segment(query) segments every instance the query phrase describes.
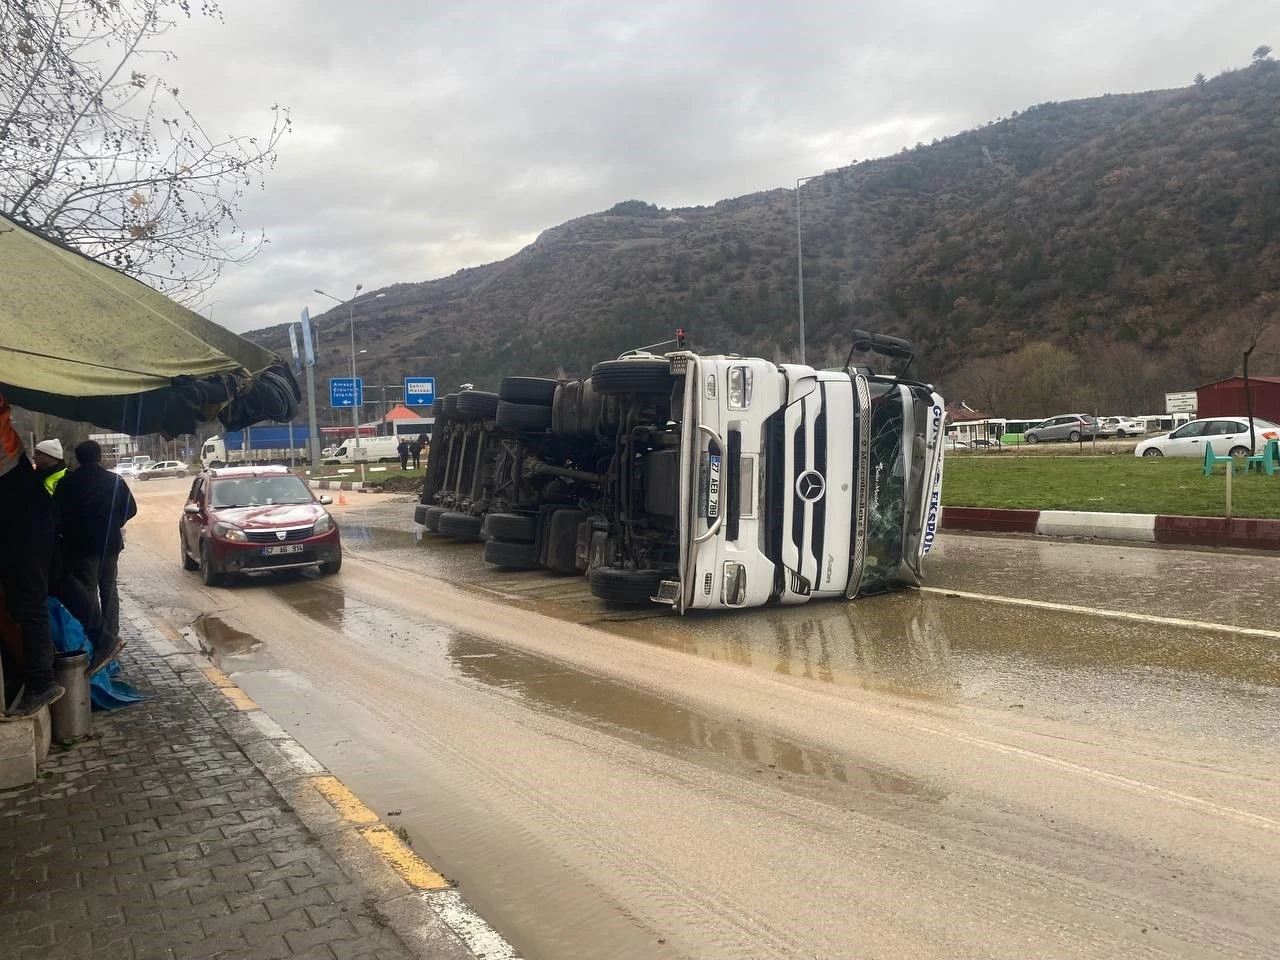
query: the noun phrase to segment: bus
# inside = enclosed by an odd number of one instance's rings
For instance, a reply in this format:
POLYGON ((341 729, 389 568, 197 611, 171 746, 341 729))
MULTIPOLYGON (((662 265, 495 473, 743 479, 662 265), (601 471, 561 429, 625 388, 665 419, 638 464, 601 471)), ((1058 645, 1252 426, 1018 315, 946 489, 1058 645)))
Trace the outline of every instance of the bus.
POLYGON ((946 427, 947 449, 998 449, 1007 430, 1005 418, 988 418, 986 419, 957 421, 949 422, 946 427))

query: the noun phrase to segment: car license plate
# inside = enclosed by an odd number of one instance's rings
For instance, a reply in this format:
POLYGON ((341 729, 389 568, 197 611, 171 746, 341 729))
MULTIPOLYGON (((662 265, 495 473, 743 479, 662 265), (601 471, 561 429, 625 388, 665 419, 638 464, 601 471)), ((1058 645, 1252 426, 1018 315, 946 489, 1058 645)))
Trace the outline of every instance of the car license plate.
POLYGON ((264 556, 270 556, 302 553, 304 549, 304 545, 300 544, 287 544, 283 545, 270 546, 263 548, 262 552, 264 556))

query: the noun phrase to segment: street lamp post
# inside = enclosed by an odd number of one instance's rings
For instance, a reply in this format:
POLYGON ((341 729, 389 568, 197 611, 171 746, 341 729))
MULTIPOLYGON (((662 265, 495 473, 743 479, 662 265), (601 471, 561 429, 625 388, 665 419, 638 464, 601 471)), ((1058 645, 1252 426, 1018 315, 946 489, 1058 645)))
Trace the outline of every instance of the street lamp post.
MULTIPOLYGON (((354 438, 353 442, 355 450, 360 447, 359 406, 356 402, 356 382, 357 378, 356 363, 356 354, 354 332, 354 302, 362 289, 362 284, 356 284, 352 298, 345 300, 330 294, 318 288, 314 288, 314 292, 349 307, 350 343, 351 355, 351 375, 353 395, 352 415, 353 419, 354 438)), ((386 294, 376 294, 373 299, 383 298, 386 294)))
POLYGON ((800 342, 800 363, 806 363, 806 357, 803 274, 800 190, 803 183, 823 175, 812 175, 796 179, 796 210, 797 232, 797 262, 798 284, 798 307, 800 342))

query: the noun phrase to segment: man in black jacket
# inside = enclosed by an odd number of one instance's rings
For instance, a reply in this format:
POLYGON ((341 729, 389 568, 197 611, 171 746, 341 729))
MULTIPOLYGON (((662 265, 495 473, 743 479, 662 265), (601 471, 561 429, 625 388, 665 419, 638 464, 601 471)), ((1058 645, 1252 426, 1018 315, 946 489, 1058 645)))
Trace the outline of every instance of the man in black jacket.
POLYGON ((96 441, 88 440, 77 445, 74 452, 80 467, 65 476, 58 484, 54 498, 60 512, 63 543, 66 559, 73 575, 99 596, 105 632, 113 637, 119 635, 119 603, 117 589, 118 558, 123 546, 122 528, 137 512, 136 502, 123 479, 101 466, 101 447, 96 441))

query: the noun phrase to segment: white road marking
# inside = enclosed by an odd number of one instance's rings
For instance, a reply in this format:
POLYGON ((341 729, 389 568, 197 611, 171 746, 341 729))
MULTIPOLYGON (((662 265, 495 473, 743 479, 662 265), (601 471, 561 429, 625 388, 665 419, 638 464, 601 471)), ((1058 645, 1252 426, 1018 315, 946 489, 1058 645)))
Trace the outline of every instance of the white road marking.
POLYGON ((1125 620, 1151 625, 1170 626, 1209 632, 1224 633, 1275 640, 1280 640, 1280 631, 1140 613, 1136 612, 1083 606, 1031 599, 991 595, 938 587, 920 587, 920 591, 962 598, 1054 611, 1125 620))
POLYGON ((473 910, 457 891, 450 890, 438 893, 421 893, 421 897, 444 922, 471 950, 474 954, 487 960, 519 960, 519 956, 509 944, 481 918, 473 910))

